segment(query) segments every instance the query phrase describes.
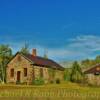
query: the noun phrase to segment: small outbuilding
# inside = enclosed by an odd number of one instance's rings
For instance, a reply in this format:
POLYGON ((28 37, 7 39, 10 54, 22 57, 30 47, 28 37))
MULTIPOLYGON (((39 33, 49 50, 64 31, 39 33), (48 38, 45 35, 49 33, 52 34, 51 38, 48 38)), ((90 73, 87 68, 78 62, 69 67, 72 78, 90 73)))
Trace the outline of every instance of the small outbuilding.
POLYGON ((87 77, 88 83, 96 85, 100 85, 100 64, 97 64, 84 71, 84 73, 87 77))

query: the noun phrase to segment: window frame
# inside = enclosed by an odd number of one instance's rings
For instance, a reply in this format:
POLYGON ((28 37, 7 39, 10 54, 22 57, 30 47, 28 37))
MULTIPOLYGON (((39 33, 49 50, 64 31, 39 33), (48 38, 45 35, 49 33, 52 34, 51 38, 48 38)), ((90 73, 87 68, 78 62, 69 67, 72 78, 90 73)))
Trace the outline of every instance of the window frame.
POLYGON ((19 55, 18 54, 17 59, 20 63, 21 59, 21 56, 19 55))
POLYGON ((100 72, 95 72, 94 75, 96 75, 96 76, 100 75, 100 72))
POLYGON ((24 77, 27 77, 27 68, 24 68, 24 77))
POLYGON ((14 68, 11 68, 10 71, 10 77, 14 77, 14 68))
POLYGON ((43 71, 43 68, 40 68, 40 77, 44 78, 43 77, 44 75, 43 71))

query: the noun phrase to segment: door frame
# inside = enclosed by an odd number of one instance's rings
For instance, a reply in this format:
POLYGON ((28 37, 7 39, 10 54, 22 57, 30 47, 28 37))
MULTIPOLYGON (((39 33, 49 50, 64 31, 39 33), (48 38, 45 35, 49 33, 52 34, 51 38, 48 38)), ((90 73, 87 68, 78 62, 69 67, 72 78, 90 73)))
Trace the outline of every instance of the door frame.
POLYGON ((17 71, 16 82, 20 83, 21 79, 21 71, 17 71))

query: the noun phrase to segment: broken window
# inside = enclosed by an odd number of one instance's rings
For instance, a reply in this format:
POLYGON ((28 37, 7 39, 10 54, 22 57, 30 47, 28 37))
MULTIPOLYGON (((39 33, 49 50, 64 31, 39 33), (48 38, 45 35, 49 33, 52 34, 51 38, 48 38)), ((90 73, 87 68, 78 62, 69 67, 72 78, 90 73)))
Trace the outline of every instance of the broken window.
POLYGON ((11 69, 11 75, 9 76, 14 77, 14 69, 11 69))
POLYGON ((24 75, 26 78, 27 74, 27 68, 24 68, 24 75))
POLYGON ((43 68, 40 68, 40 77, 43 77, 43 68))

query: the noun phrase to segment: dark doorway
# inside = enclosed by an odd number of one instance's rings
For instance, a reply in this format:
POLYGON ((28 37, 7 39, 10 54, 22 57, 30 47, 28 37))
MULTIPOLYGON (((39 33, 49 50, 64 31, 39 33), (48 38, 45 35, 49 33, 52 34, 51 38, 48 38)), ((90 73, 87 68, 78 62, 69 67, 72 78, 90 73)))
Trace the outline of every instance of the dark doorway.
POLYGON ((21 72, 19 71, 17 71, 17 82, 20 82, 20 76, 21 72))

